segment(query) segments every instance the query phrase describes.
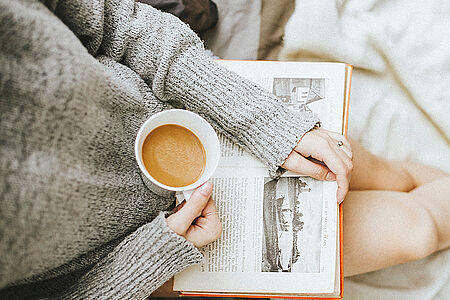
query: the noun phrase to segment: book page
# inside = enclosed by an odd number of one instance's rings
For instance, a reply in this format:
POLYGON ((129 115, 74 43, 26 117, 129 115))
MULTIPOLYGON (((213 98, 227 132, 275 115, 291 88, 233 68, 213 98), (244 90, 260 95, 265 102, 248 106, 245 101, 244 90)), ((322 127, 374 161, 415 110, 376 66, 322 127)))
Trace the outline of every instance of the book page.
MULTIPOLYGON (((205 259, 202 264, 194 266, 175 276, 174 290, 208 292, 275 293, 331 293, 335 290, 336 270, 337 216, 336 183, 320 181, 288 172, 277 180, 270 178, 264 164, 224 136, 220 135, 221 159, 217 170, 211 180, 214 184, 213 198, 216 202, 223 227, 222 236, 216 241, 202 248, 205 259)), ((221 64, 257 83, 275 94, 293 110, 311 110, 319 115, 322 127, 338 132, 342 132, 342 125, 345 66, 340 64, 320 64, 220 61, 221 64)))
POLYGON ((345 71, 346 65, 337 63, 310 63, 288 62, 246 61, 242 61, 223 60, 217 62, 221 65, 258 84, 275 95, 292 110, 311 110, 319 116, 322 126, 326 129, 338 132, 342 132, 342 122, 345 77, 345 71))

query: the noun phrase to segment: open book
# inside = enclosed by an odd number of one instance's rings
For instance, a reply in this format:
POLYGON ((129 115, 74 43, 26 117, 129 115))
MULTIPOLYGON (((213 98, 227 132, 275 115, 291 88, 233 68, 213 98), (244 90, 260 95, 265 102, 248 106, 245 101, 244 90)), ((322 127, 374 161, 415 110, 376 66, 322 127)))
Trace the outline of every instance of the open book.
MULTIPOLYGON (((216 203, 223 226, 223 234, 218 240, 201 249, 205 257, 202 264, 193 266, 175 276, 174 289, 183 295, 214 296, 309 298, 342 298, 343 283, 342 258, 342 210, 337 206, 336 194, 337 186, 335 182, 325 182, 287 172, 278 181, 270 178, 265 165, 223 136, 219 136, 222 148, 219 166, 212 179, 214 186, 213 197, 216 203)), ((331 63, 276 62, 254 61, 237 61, 219 60, 221 65, 251 80, 272 92, 292 110, 311 110, 320 116, 322 128, 346 134, 351 75, 352 67, 345 64, 331 63)))

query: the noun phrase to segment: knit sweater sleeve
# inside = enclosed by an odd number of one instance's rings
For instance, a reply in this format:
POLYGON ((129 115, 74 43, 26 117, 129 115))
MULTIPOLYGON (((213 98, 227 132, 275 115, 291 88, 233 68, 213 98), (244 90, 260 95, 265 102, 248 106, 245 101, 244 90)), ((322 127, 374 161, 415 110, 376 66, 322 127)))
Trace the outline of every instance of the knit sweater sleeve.
POLYGON ((267 164, 273 175, 304 134, 312 128, 318 120, 312 114, 291 112, 272 94, 253 83, 221 67, 205 54, 202 42, 187 26, 172 16, 165 14, 143 5, 137 5, 135 17, 131 25, 134 38, 123 55, 122 61, 139 74, 152 88, 157 97, 162 100, 180 101, 188 109, 201 114, 217 129, 234 141, 248 150, 267 164))
POLYGON ((110 253, 96 265, 62 296, 63 299, 144 299, 175 274, 191 265, 201 262, 203 256, 190 242, 174 233, 166 224, 164 213, 160 213, 152 222, 142 226, 126 238, 110 253))
POLYGON ((314 114, 306 112, 293 112, 288 110, 286 106, 280 103, 274 95, 253 83, 219 66, 205 53, 202 42, 190 28, 174 16, 159 11, 145 4, 136 3, 132 0, 107 0, 99 4, 95 1, 60 0, 56 7, 55 13, 66 23, 85 45, 93 56, 107 56, 125 65, 138 74, 152 89, 155 95, 162 101, 173 101, 181 103, 188 109, 204 116, 215 128, 252 153, 267 164, 273 175, 304 134, 312 128, 318 121, 314 114))

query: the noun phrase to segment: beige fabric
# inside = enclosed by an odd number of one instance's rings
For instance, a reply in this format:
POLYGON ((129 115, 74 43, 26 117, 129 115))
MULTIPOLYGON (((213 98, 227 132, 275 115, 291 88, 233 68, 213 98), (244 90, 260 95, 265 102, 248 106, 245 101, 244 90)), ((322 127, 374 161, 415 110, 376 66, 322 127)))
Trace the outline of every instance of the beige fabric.
POLYGON ((213 54, 223 59, 239 59, 256 60, 259 42, 260 18, 261 0, 241 1, 243 0, 214 0, 218 8, 219 19, 217 25, 212 29, 201 35, 205 42, 205 47, 213 52, 213 54))
POLYGON ((284 29, 286 24, 294 10, 295 4, 295 0, 281 0, 277 1, 267 0, 262 0, 261 12, 260 33, 258 53, 258 59, 267 60, 278 60, 280 50, 281 52, 284 33, 284 29))

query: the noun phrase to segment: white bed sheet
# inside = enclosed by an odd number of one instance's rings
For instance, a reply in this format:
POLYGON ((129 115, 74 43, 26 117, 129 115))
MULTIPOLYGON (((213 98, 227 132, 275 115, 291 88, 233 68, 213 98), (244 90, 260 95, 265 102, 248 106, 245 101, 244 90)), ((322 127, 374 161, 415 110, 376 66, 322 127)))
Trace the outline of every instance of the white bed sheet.
MULTIPOLYGON (((450 1, 389 0, 350 0, 346 1, 326 0, 297 0, 295 10, 286 27, 285 46, 281 54, 283 59, 300 60, 343 61, 354 65, 349 122, 349 135, 359 141, 373 153, 392 159, 417 161, 440 168, 450 173, 450 1)), ((450 299, 450 250, 445 250, 425 259, 362 275, 346 278, 344 287, 345 299, 450 299)))

